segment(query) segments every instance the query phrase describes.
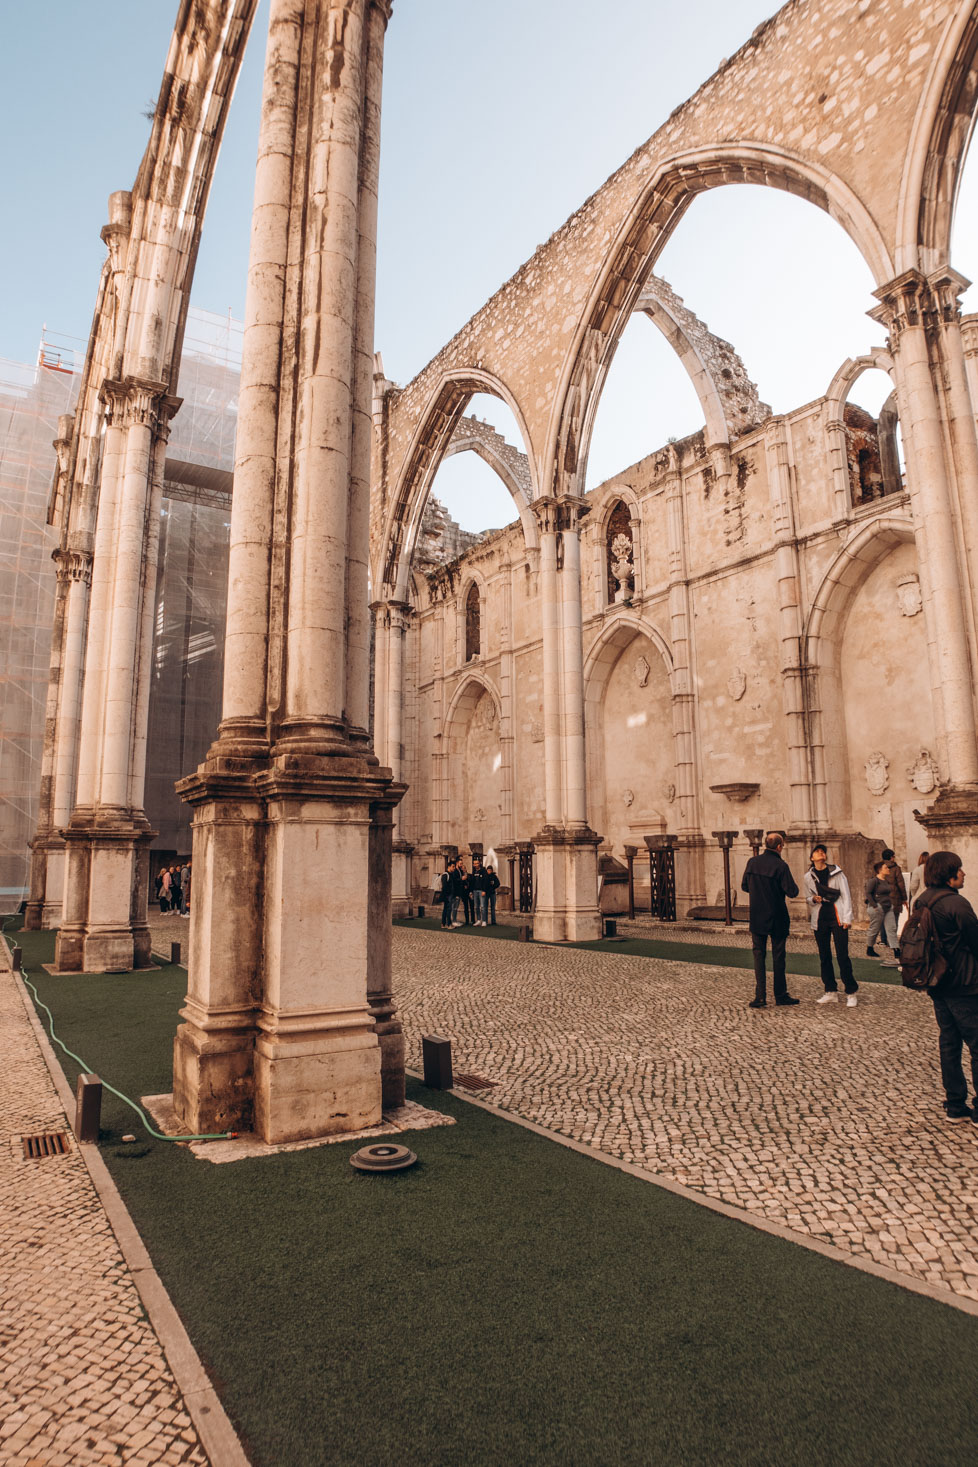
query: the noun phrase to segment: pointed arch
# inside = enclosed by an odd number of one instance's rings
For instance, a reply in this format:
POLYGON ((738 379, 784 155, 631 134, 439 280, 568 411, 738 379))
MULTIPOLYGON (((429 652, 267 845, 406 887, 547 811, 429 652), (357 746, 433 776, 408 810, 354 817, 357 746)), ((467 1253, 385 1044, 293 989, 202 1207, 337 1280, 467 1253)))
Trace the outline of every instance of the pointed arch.
POLYGON ((851 794, 849 778, 840 653, 846 620, 853 602, 864 583, 891 551, 904 544, 914 543, 913 523, 908 515, 885 515, 868 523, 848 541, 825 572, 806 619, 802 645, 802 661, 808 686, 809 728, 817 824, 824 829, 846 823, 851 817, 851 794))
POLYGON ((674 660, 667 640, 655 625, 637 613, 625 612, 608 618, 586 654, 584 664, 585 709, 593 711, 600 703, 610 675, 622 652, 636 636, 645 636, 660 654, 669 680, 670 690, 674 692, 674 660))
POLYGON ((382 584, 398 596, 407 578, 426 503, 437 469, 449 451, 452 435, 470 399, 479 392, 494 396, 506 403, 517 422, 526 455, 530 479, 529 496, 512 475, 507 485, 514 498, 528 549, 538 547, 537 526, 529 504, 540 492, 532 444, 523 409, 504 382, 479 368, 460 367, 445 372, 429 396, 395 484, 384 523, 380 560, 382 584))
POLYGON ((964 0, 947 21, 941 41, 936 49, 911 132, 898 203, 895 274, 919 268, 925 275, 949 263, 951 230, 959 183, 978 111, 978 6, 964 0))
POLYGON ((696 194, 730 184, 754 184, 777 188, 804 198, 830 214, 851 237, 878 285, 892 278, 892 260, 877 223, 854 191, 835 174, 811 161, 769 144, 731 143, 696 149, 664 160, 624 221, 607 253, 581 318, 556 397, 549 438, 554 477, 548 491, 553 495, 579 494, 586 475, 587 454, 601 390, 621 334, 635 307, 657 257, 696 194))

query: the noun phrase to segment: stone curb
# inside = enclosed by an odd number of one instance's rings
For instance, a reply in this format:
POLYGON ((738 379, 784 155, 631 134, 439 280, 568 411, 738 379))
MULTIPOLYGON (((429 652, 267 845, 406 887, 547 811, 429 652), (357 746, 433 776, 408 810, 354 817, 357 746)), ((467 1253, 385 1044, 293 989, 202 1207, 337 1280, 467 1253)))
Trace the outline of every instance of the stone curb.
MULTIPOLYGON (((77 1148, 85 1164, 148 1317, 159 1341, 211 1467, 250 1467, 249 1460, 195 1350, 183 1324, 164 1287, 96 1145, 78 1143, 77 1148)), ((74 1096, 20 975, 12 973, 38 1044, 70 1124, 74 1109, 74 1096)), ((7 942, 0 942, 0 969, 11 972, 7 942)))
MULTIPOLYGON (((832 1260, 973 1316, 978 1316, 978 1302, 853 1254, 717 1199, 712 1198, 660 1174, 654 1173, 533 1122, 515 1113, 453 1088, 450 1093, 455 1097, 589 1158, 628 1174, 730 1219, 817 1253, 832 1260)), ((406 1072, 418 1079, 422 1078, 419 1072, 410 1069, 406 1072)))

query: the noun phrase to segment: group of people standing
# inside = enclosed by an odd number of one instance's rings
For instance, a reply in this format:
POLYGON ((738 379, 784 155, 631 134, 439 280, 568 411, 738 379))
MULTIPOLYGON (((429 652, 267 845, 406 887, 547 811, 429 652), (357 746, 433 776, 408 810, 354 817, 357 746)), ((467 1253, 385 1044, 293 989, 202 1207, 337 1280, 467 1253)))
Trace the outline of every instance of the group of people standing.
POLYGON ((161 914, 176 912, 189 919, 192 874, 190 861, 182 865, 173 865, 161 868, 155 879, 155 891, 161 914))
POLYGON ((450 859, 441 877, 438 898, 442 905, 442 928, 459 928, 467 925, 484 926, 496 924, 496 894, 501 883, 492 865, 483 863, 481 856, 474 855, 471 872, 466 872, 463 858, 450 859), (458 921, 460 907, 464 914, 464 920, 458 921))
MULTIPOLYGON (((965 876, 960 857, 952 852, 923 853, 911 877, 909 897, 893 850, 886 849, 866 883, 864 893, 870 921, 866 956, 878 957, 874 943, 882 931, 895 959, 900 959, 901 914, 905 907, 929 906, 945 971, 929 991, 939 1031, 939 1052, 947 1120, 978 1122, 978 915, 960 892, 965 876), (970 1050, 974 1104, 970 1106, 962 1059, 964 1045, 970 1050)), ((749 917, 755 973, 755 994, 748 1007, 758 1010, 767 1006, 766 950, 771 939, 774 1001, 777 1006, 794 1006, 800 1001, 788 993, 786 979, 786 943, 790 927, 787 899, 797 897, 800 891, 782 854, 784 838, 780 832, 767 833, 764 851, 748 860, 741 885, 749 897, 749 917)), ((802 885, 819 954, 823 993, 816 1002, 823 1004, 836 1000, 838 988, 833 962, 833 948, 849 1007, 857 1006, 857 987, 848 950, 848 934, 854 917, 848 880, 840 868, 829 861, 825 845, 814 845, 802 885)))

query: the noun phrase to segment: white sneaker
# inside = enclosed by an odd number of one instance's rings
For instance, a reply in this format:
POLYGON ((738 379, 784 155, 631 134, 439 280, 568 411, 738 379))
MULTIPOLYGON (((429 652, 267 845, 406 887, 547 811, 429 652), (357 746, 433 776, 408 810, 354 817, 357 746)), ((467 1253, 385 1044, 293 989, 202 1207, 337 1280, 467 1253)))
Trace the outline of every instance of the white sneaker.
POLYGON ((857 1007, 857 995, 854 993, 850 993, 847 997, 846 1003, 847 1007, 857 1007))
POLYGON ((838 996, 837 991, 827 991, 815 1001, 819 1004, 825 1004, 837 1000, 838 996))

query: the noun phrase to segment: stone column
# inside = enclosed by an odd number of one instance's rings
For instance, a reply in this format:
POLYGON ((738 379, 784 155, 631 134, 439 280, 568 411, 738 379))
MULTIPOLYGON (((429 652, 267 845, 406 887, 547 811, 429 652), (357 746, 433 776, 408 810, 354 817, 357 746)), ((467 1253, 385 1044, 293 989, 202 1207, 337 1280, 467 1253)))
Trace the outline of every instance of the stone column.
POLYGON ((706 898, 705 867, 705 838, 702 831, 696 728, 696 699, 693 680, 693 621, 687 559, 687 542, 682 478, 673 450, 671 471, 665 487, 669 580, 669 608, 673 670, 671 688, 678 816, 676 871, 677 912, 681 917, 693 906, 704 904, 706 898))
MULTIPOLYGON (((404 720, 406 637, 413 610, 407 602, 387 602, 387 674, 386 678, 387 720, 386 756, 382 762, 391 768, 395 781, 404 784, 404 720)), ((397 828, 393 834, 392 849, 391 906, 394 916, 406 916, 413 912, 411 877, 411 860, 415 847, 397 828)))
POLYGON ((65 830, 67 857, 63 919, 56 945, 56 966, 63 971, 123 971, 150 964, 150 941, 146 918, 149 843, 153 836, 142 808, 142 782, 136 768, 146 737, 148 667, 159 516, 152 513, 158 464, 171 414, 177 405, 162 383, 131 377, 104 382, 100 393, 106 409, 106 439, 96 524, 89 626, 85 654, 79 767, 75 805, 65 830))
POLYGON ((957 295, 964 282, 951 271, 938 272, 929 279, 910 270, 875 292, 881 303, 871 314, 889 329, 900 418, 906 452, 907 486, 911 496, 929 646, 934 661, 931 682, 941 734, 938 755, 944 783, 930 811, 917 817, 927 831, 931 848, 945 846, 959 851, 966 866, 978 858, 978 745, 975 733, 975 594, 973 560, 978 524, 978 473, 972 436, 974 427, 959 331, 957 295))
POLYGON ((600 839, 587 825, 580 555, 580 524, 589 507, 582 499, 539 499, 533 504, 540 526, 540 572, 543 651, 546 825, 534 839, 537 894, 534 933, 540 941, 594 940, 601 935, 601 921, 597 903, 597 849, 600 839))
POLYGON ((811 762, 807 733, 806 702, 806 678, 802 660, 802 614, 800 600, 800 578, 791 494, 790 459, 787 424, 783 418, 773 420, 767 436, 768 473, 775 544, 775 561, 778 583, 779 631, 781 654, 782 695, 785 718, 790 800, 790 828, 806 832, 812 828, 813 816, 811 762))
POLYGON ((242 367, 242 397, 232 517, 231 601, 242 613, 226 659, 250 660, 227 678, 220 736, 200 769, 179 787, 194 808, 195 897, 191 923, 191 986, 174 1050, 174 1103, 182 1122, 197 1131, 249 1125, 270 1143, 358 1129, 379 1121, 383 1093, 397 1093, 404 1045, 390 995, 391 812, 404 792, 370 750, 366 731, 368 666, 365 648, 367 525, 364 425, 369 436, 370 376, 362 365, 372 317, 377 128, 383 35, 390 8, 381 0, 272 0, 242 367), (240 471, 249 487, 238 507, 240 471))
POLYGON ((943 713, 944 736, 941 762, 950 785, 978 795, 978 764, 971 662, 965 605, 970 605, 970 587, 962 580, 954 518, 954 496, 945 453, 945 426, 932 371, 925 322, 933 304, 926 278, 911 270, 874 293, 883 303, 870 314, 887 326, 907 458, 907 475, 917 539, 923 542, 923 557, 928 569, 925 611, 933 624, 938 665, 935 683, 939 686, 943 713))

